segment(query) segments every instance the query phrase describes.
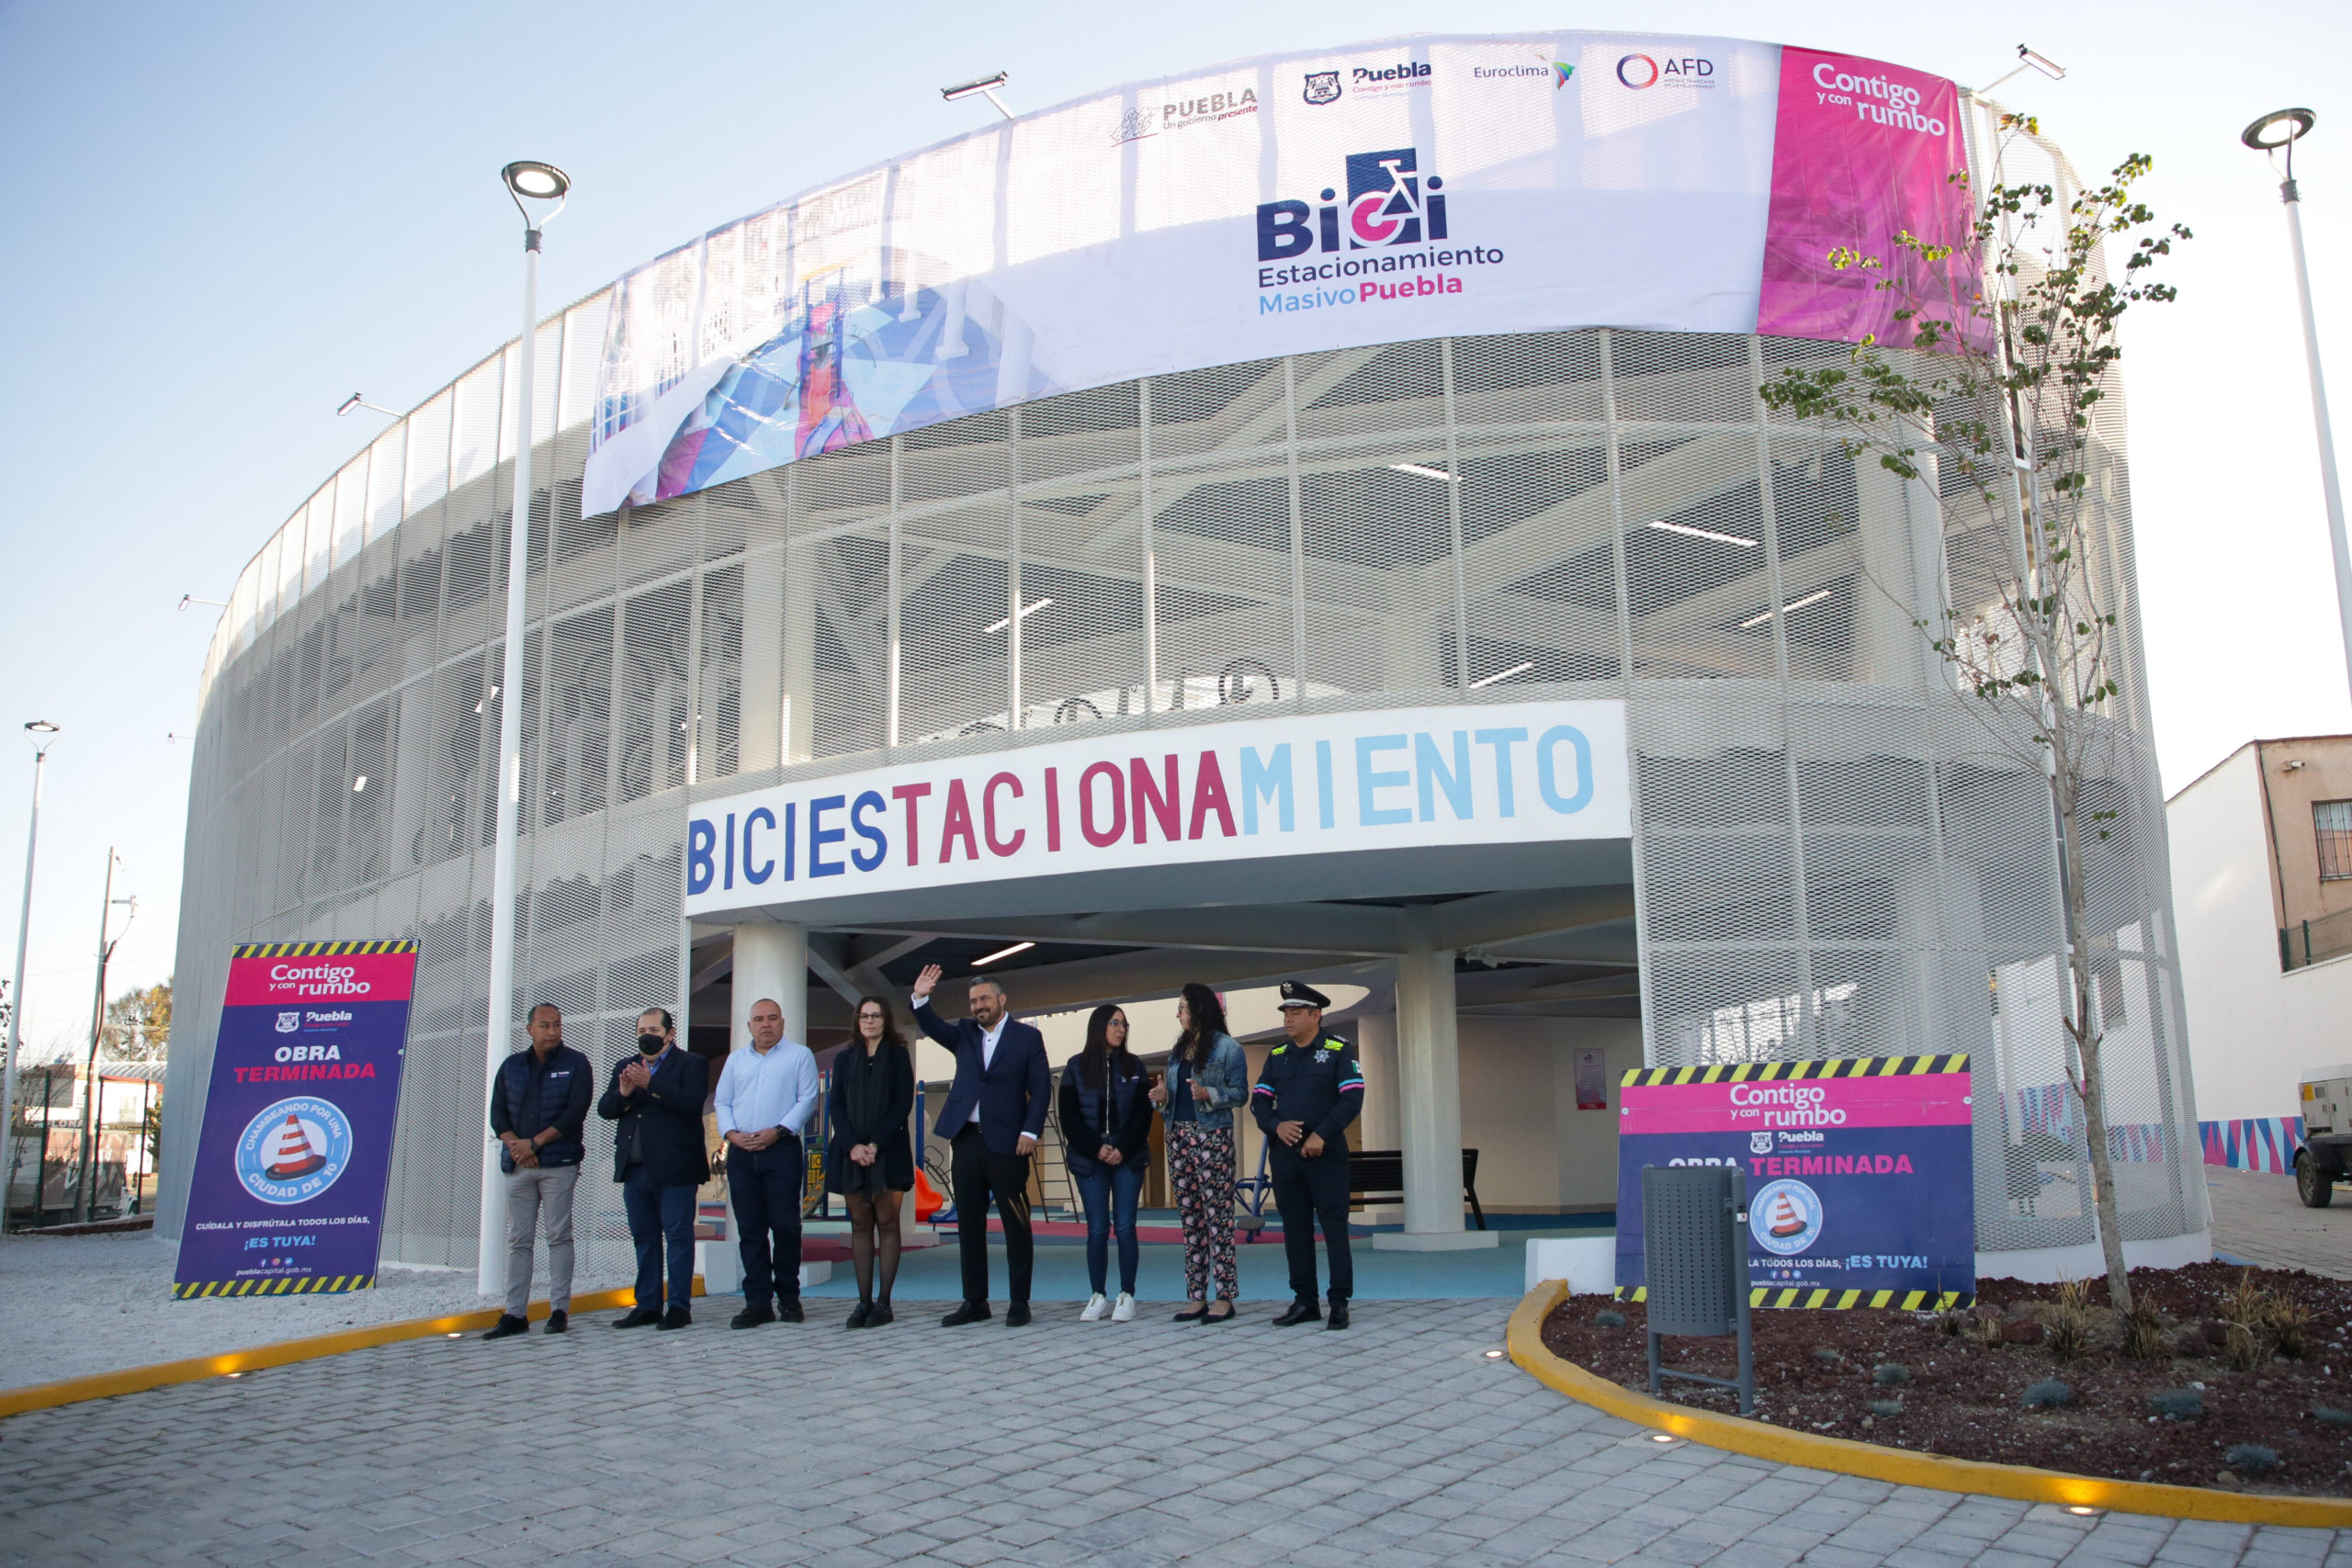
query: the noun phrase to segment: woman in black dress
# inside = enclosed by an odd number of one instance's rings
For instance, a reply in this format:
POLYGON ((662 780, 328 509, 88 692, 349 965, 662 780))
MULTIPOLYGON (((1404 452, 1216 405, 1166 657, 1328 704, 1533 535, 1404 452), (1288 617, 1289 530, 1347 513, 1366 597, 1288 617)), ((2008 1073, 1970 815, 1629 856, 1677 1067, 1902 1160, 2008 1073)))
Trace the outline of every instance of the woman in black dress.
POLYGON ((851 1329, 879 1326, 894 1321, 890 1297, 901 1254, 900 1217, 905 1193, 914 1186, 914 1164, 909 1128, 915 1091, 912 1062, 887 1002, 871 995, 859 1000, 854 1036, 834 1060, 828 1102, 829 1135, 825 1158, 825 1189, 844 1198, 852 1224, 853 1260, 860 1300, 845 1324, 851 1329), (877 1250, 880 1274, 878 1292, 875 1279, 877 1250))

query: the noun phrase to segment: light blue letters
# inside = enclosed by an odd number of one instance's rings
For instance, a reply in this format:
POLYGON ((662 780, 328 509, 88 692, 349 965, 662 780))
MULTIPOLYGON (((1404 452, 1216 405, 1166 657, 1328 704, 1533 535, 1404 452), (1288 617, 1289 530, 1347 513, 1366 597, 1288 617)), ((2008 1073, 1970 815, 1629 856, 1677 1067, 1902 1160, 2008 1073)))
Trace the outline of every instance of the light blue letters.
POLYGON ((1276 802, 1280 830, 1286 833, 1295 830, 1294 793, 1290 743, 1276 744, 1269 759, 1261 762, 1254 747, 1240 747, 1239 757, 1244 834, 1252 835, 1258 833, 1258 807, 1261 798, 1276 802))
POLYGON ((1580 730, 1564 724, 1546 730, 1535 744, 1537 779, 1544 800, 1552 810, 1564 815, 1578 812, 1590 803, 1594 788, 1589 742, 1580 730), (1555 777, 1554 750, 1563 739, 1572 745, 1576 753, 1577 781, 1574 794, 1562 796, 1555 777))
POLYGON ((1436 791, 1442 789, 1457 820, 1468 820, 1474 814, 1469 750, 1470 739, 1466 731, 1453 731, 1453 760, 1450 769, 1432 737, 1424 731, 1414 735, 1415 764, 1419 795, 1419 818, 1424 822, 1434 821, 1436 791))
POLYGON ((1374 772, 1373 766, 1374 752, 1393 749, 1404 750, 1408 739, 1402 734, 1357 738, 1355 745, 1357 776, 1359 787, 1359 822, 1364 826, 1403 824, 1410 821, 1413 814, 1408 807, 1381 808, 1376 805, 1375 793, 1379 788, 1402 786, 1411 783, 1408 772, 1374 772))

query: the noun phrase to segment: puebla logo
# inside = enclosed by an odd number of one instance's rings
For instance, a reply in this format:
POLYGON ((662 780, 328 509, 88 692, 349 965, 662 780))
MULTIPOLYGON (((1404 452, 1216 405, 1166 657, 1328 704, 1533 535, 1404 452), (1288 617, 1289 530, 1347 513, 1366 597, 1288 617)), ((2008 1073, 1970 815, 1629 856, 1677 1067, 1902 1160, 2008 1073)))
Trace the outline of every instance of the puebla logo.
POLYGON ((273 1206, 304 1202, 325 1192, 349 1166, 354 1147, 349 1119, 333 1102, 308 1096, 279 1100, 254 1115, 240 1136, 232 1152, 239 1184, 252 1196, 273 1206))
POLYGON ((1341 96, 1340 71, 1335 69, 1328 72, 1309 73, 1305 75, 1302 96, 1304 102, 1310 106, 1321 107, 1336 101, 1341 96))
POLYGON ((1825 1217, 1823 1203, 1814 1190, 1802 1181, 1783 1179, 1769 1182, 1755 1195, 1749 1209, 1750 1230, 1758 1246, 1778 1256, 1791 1256, 1807 1250, 1820 1235, 1825 1217))

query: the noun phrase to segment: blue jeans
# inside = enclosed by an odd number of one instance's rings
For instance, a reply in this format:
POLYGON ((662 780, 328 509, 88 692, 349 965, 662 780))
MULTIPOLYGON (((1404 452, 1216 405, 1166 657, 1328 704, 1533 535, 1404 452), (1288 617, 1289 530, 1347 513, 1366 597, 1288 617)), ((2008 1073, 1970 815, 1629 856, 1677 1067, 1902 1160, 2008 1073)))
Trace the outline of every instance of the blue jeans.
POLYGON ((1139 1255, 1136 1226, 1138 1198, 1146 1175, 1140 1161, 1112 1167, 1097 1163, 1092 1173, 1077 1178, 1088 1230, 1086 1253, 1091 1291, 1106 1294, 1110 1235, 1114 1228, 1118 1236, 1121 1290, 1130 1294, 1135 1292, 1139 1255))
POLYGON ((661 1184, 654 1181, 641 1165, 632 1165, 624 1179, 625 1208, 638 1261, 635 1287, 636 1304, 642 1309, 663 1307, 663 1257, 666 1243, 670 1306, 690 1309, 694 1252, 693 1234, 696 1187, 690 1184, 661 1184))

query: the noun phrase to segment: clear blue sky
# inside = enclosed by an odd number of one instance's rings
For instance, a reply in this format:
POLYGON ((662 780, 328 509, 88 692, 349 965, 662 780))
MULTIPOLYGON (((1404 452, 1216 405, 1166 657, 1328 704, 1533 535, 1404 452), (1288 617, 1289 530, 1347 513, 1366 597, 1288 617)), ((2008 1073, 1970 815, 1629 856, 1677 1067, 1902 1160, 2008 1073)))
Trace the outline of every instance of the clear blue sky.
POLYGON ((2087 175, 2138 149, 2157 156, 2150 199, 2199 232, 2173 275, 2185 299, 2133 326, 2128 362, 2140 563, 2165 786, 2176 789, 2247 738, 2350 728, 2291 288, 2274 183, 2235 134, 2257 112, 2296 103, 2322 121, 2300 164, 2342 419, 2352 418, 2352 97, 2343 88, 2352 10, 2339 1, 2219 7, 2156 3, 1951 6, 1461 0, 1441 8, 1370 0, 1162 6, 707 5, 42 6, 0 4, 0 323, 13 369, 0 379, 0 534, 9 610, 0 638, 0 974, 12 957, 30 764, 16 726, 40 716, 68 727, 52 757, 34 913, 26 1043, 34 1061, 86 1036, 103 856, 120 846, 119 889, 141 900, 108 989, 163 977, 173 966, 188 766, 196 687, 215 611, 172 609, 183 592, 222 598, 249 554, 375 429, 330 413, 352 391, 405 409, 514 331, 517 225, 495 171, 515 156, 558 161, 576 178, 575 201, 550 232, 542 299, 560 304, 700 231, 840 172, 986 123, 985 104, 943 105, 939 85, 1004 67, 1016 109, 1239 56, 1421 31, 1636 30, 1744 36, 1861 52, 1981 84, 2006 71, 2022 40, 2071 68, 2064 85, 2024 76, 2001 96, 2041 117, 2087 175))

